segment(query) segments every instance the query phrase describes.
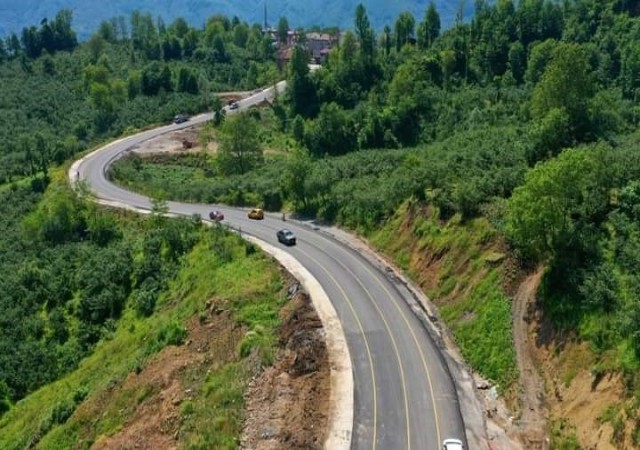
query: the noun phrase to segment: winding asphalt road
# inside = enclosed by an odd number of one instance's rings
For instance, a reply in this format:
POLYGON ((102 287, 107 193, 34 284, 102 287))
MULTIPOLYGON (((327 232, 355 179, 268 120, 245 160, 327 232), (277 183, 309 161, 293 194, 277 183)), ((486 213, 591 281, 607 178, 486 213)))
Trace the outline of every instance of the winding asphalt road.
MULTIPOLYGON (((317 228, 287 220, 286 226, 297 235, 298 243, 292 247, 282 247, 301 263, 319 282, 331 300, 342 324, 352 360, 355 384, 354 425, 351 443, 353 449, 433 449, 440 449, 445 438, 465 439, 465 431, 454 384, 441 353, 393 280, 359 253, 317 228)), ((115 186, 105 177, 109 164, 146 140, 167 132, 188 127, 211 119, 211 114, 202 114, 183 124, 174 124, 143 132, 108 145, 86 157, 77 167, 76 176, 88 183, 91 189, 100 199, 137 208, 151 209, 149 198, 115 186)), ((226 223, 241 231, 277 246, 276 231, 284 227, 280 217, 267 215, 263 221, 248 220, 245 210, 226 207, 216 207, 224 211, 226 223)), ((205 218, 214 207, 207 205, 167 202, 170 212, 182 215, 199 214, 205 218)), ((227 110, 228 115, 243 110, 273 96, 274 89, 284 90, 284 82, 239 102, 240 106, 236 111, 227 110)))

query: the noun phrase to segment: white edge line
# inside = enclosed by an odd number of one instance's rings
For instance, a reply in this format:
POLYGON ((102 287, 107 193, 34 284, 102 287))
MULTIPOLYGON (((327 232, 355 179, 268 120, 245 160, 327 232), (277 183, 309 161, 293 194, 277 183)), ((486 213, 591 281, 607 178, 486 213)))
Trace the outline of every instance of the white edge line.
MULTIPOLYGON (((254 237, 242 235, 244 239, 256 244, 273 257, 300 282, 308 293, 325 331, 327 349, 330 367, 330 402, 329 421, 327 438, 323 447, 328 450, 349 450, 351 446, 354 416, 354 384, 352 363, 343 328, 336 311, 328 296, 317 280, 298 260, 288 253, 254 237)), ((68 172, 68 177, 73 187, 78 182, 78 170, 84 161, 105 148, 121 141, 118 140, 93 152, 72 164, 68 172)), ((132 211, 143 214, 151 214, 150 210, 134 207, 125 203, 93 198, 94 202, 106 206, 132 211)), ((179 215, 168 213, 168 217, 178 217, 179 215)), ((203 223, 210 223, 204 219, 203 223)))

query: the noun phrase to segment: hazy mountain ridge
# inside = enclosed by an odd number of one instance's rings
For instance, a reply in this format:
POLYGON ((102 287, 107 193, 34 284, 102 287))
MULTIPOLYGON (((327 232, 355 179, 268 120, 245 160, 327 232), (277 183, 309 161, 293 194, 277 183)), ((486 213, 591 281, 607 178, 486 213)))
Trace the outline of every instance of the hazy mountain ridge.
MULTIPOLYGON (((19 2, 12 0, 0 0, 0 37, 12 32, 19 33, 24 26, 38 25, 43 18, 52 18, 60 9, 69 8, 74 12, 74 28, 81 39, 91 34, 103 20, 122 15, 128 17, 132 11, 138 10, 162 17, 165 22, 170 22, 177 17, 183 17, 193 24, 198 25, 204 22, 205 18, 215 14, 234 15, 251 23, 264 23, 264 0, 111 0, 107 2, 94 0, 23 0, 19 2)), ((398 14, 403 11, 413 12, 417 22, 421 21, 430 0, 308 0, 304 2, 297 0, 272 0, 267 2, 267 18, 270 25, 275 25, 280 16, 286 16, 292 27, 317 25, 328 26, 352 27, 355 8, 360 1, 366 6, 371 22, 378 31, 386 24, 392 26, 398 14)), ((460 4, 459 0, 435 0, 444 28, 452 23, 460 4)), ((471 12, 471 2, 467 2, 467 14, 471 12)))

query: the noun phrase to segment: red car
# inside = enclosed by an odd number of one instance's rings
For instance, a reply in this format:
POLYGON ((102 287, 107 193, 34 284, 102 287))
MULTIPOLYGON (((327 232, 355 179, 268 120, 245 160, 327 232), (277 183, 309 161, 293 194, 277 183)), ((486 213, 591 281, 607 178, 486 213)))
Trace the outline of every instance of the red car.
POLYGON ((224 214, 218 210, 216 210, 209 213, 209 217, 212 221, 219 222, 223 220, 224 220, 224 214))

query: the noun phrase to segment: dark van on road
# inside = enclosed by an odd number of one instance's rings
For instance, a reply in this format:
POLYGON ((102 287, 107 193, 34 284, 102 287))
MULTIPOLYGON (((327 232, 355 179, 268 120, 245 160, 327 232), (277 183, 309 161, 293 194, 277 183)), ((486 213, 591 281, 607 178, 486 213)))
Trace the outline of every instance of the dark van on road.
POLYGON ((176 124, 184 123, 190 119, 190 116, 189 116, 185 114, 179 114, 174 117, 173 122, 176 124))

